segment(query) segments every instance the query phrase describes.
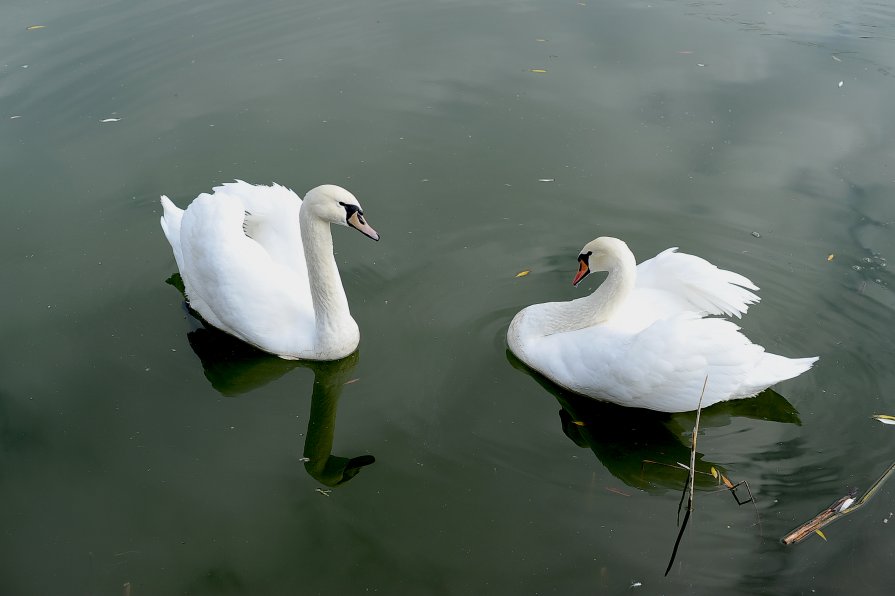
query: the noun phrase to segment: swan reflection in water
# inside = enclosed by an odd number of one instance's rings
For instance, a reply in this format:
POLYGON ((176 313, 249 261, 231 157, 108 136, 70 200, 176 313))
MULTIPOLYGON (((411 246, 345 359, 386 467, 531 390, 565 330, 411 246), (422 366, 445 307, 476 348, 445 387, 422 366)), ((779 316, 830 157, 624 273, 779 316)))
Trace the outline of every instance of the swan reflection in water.
MULTIPOLYGON (((630 487, 648 491, 671 489, 680 490, 687 474, 677 463, 688 463, 690 456, 690 437, 695 419, 695 413, 671 414, 636 408, 628 408, 576 394, 564 389, 528 367, 507 350, 507 358, 513 367, 526 373, 557 399, 560 405, 559 416, 563 433, 579 447, 590 448, 610 473, 630 487), (643 462, 656 462, 669 465, 659 465, 643 462)), ((771 390, 766 390, 754 398, 722 403, 702 411, 700 422, 700 429, 727 426, 735 416, 785 423, 800 424, 797 412, 783 397, 771 390)), ((696 452, 696 470, 707 472, 713 467, 725 474, 725 469, 717 464, 704 460, 703 454, 696 452)), ((707 487, 718 484, 714 478, 697 475, 696 486, 707 487)))
MULTIPOLYGON (((183 303, 191 329, 187 335, 190 346, 201 361, 206 378, 217 391, 225 396, 237 396, 270 383, 296 368, 307 368, 313 370, 314 376, 309 419, 303 452, 304 466, 309 475, 326 486, 335 487, 353 478, 362 468, 375 462, 374 456, 367 454, 349 458, 332 454, 338 402, 345 384, 349 381, 359 358, 357 351, 344 358, 334 361, 285 360, 266 353, 210 326, 205 325, 199 316, 183 303)), ((166 281, 183 292, 178 273, 166 281)))

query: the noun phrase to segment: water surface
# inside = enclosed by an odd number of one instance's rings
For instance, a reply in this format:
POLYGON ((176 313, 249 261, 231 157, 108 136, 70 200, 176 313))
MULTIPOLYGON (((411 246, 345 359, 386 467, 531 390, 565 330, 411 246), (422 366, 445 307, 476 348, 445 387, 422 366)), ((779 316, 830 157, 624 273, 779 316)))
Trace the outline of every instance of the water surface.
POLYGON ((627 593, 634 582, 650 593, 884 593, 890 584, 892 487, 886 486, 865 508, 798 546, 782 547, 780 537, 854 487, 867 488, 894 459, 892 430, 869 418, 874 413, 895 414, 892 327, 895 298, 887 262, 893 253, 895 11, 885 3, 444 1, 310 2, 12 0, 0 9, 0 172, 4 181, 0 244, 3 355, 0 359, 0 507, 0 593, 9 594, 137 594, 627 593), (599 282, 570 287, 579 248, 599 234, 624 238, 641 260, 673 245, 752 278, 764 299, 740 323, 750 338, 778 354, 821 357, 818 367, 750 404, 722 405, 705 412, 697 462, 749 483, 758 505, 741 507, 701 481, 695 513, 673 569, 662 577, 674 539, 682 472, 642 461, 685 462, 693 415, 660 416, 578 400, 526 372, 506 351, 505 330, 513 314, 529 303, 578 297, 599 282), (160 193, 183 205, 195 196, 231 179, 283 183, 301 193, 323 182, 342 184, 357 194, 383 242, 335 229, 337 260, 363 338, 358 357, 331 367, 288 363, 247 350, 202 327, 188 315, 170 278, 177 269, 158 224, 160 193))

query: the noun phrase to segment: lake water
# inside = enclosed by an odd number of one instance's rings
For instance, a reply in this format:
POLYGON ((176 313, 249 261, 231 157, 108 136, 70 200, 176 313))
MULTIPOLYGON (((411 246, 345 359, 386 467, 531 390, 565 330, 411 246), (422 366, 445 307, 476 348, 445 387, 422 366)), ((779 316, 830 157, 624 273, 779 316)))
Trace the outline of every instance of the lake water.
POLYGON ((861 494, 895 459, 895 430, 870 417, 894 412, 893 277, 886 263, 895 253, 895 8, 884 2, 477 1, 173 1, 7 0, 0 9, 0 167, 4 213, 0 221, 0 341, 0 594, 35 594, 720 594, 889 593, 895 560, 895 483, 885 485, 867 505, 799 545, 783 546, 779 538, 856 486, 861 494), (506 351, 505 331, 514 313, 529 303, 577 298, 601 280, 570 287, 580 246, 601 234, 623 238, 640 261, 672 245, 752 278, 764 299, 740 323, 749 338, 784 356, 821 356, 815 369, 751 401, 704 411, 697 467, 747 481, 757 503, 740 507, 710 479, 697 482, 696 509, 667 578, 685 472, 653 463, 686 462, 694 415, 661 415, 578 400, 525 371, 506 351), (362 340, 358 356, 339 363, 311 366, 258 355, 188 318, 172 276, 177 268, 158 223, 160 193, 185 206, 195 195, 235 178, 305 190, 322 183, 342 184, 357 195, 382 242, 334 229, 337 259, 362 340))

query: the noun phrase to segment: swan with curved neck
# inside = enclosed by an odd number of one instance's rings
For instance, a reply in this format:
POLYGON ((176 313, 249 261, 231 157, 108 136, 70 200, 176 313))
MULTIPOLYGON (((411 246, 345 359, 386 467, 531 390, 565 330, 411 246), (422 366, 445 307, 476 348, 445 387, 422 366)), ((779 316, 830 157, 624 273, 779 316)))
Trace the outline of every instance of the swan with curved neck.
POLYGON ((722 401, 750 397, 776 383, 794 377, 809 369, 817 357, 792 359, 768 353, 762 347, 749 341, 731 321, 709 315, 740 316, 760 298, 751 291, 759 289, 744 276, 720 269, 698 257, 677 252, 674 247, 639 265, 623 240, 603 236, 587 244, 578 255, 579 268, 572 283, 576 286, 593 271, 607 271, 607 277, 591 295, 569 301, 531 305, 514 316, 508 331, 508 346, 526 365, 573 392, 623 405, 669 412, 689 411, 698 408, 703 382, 707 379, 702 407, 722 401))
POLYGON ((303 201, 291 191, 279 185, 263 186, 237 181, 214 188, 213 194, 201 194, 184 210, 179 210, 166 196, 161 198, 164 213, 160 223, 172 248, 190 306, 210 324, 263 350, 288 359, 334 360, 352 353, 359 343, 359 329, 351 315, 333 252, 331 224, 352 227, 374 240, 380 239, 378 233, 366 222, 362 208, 354 195, 339 186, 323 185, 310 190, 303 201))

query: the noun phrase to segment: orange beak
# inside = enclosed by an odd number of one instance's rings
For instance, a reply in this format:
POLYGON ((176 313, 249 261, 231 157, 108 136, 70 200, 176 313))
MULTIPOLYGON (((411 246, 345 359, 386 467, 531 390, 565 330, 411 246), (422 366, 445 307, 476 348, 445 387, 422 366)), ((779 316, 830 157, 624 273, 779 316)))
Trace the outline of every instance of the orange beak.
POLYGON ((573 286, 577 286, 580 281, 584 279, 590 272, 588 264, 584 259, 579 259, 579 269, 573 280, 573 286))

